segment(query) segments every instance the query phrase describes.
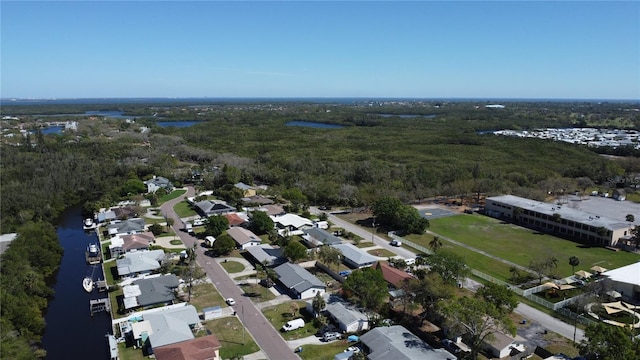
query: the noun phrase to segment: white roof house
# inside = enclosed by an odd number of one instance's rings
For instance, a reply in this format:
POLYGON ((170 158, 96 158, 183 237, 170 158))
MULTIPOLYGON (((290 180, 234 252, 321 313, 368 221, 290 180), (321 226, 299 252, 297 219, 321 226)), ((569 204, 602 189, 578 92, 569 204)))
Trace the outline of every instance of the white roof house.
POLYGON ((238 245, 243 250, 251 246, 260 245, 262 240, 255 234, 249 230, 245 229, 241 227, 233 227, 227 230, 227 234, 233 238, 233 239, 238 245))
POLYGON ((602 273, 603 276, 607 276, 612 281, 614 290, 621 294, 623 299, 632 299, 636 301, 640 300, 640 262, 632 264, 602 273))
POLYGON ((340 302, 335 302, 326 306, 327 313, 337 322, 340 329, 345 332, 350 333, 369 329, 368 319, 367 315, 356 309, 350 306, 347 306, 340 302))
POLYGON ((287 235, 302 235, 304 229, 313 227, 313 221, 295 214, 288 213, 283 215, 270 216, 278 230, 278 233, 282 236, 287 235))
POLYGON ((162 259, 164 259, 165 255, 163 250, 153 250, 149 251, 141 251, 123 254, 123 258, 116 260, 117 269, 119 276, 124 277, 136 275, 136 274, 149 273, 160 268, 162 259))

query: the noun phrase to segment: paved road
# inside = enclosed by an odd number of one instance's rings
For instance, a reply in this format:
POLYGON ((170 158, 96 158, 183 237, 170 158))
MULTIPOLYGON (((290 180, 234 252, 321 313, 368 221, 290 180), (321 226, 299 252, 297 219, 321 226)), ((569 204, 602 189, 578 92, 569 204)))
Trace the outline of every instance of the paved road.
MULTIPOLYGON (((247 297, 242 296, 242 291, 215 260, 205 255, 203 247, 197 246, 197 261, 223 297, 226 298, 233 297, 236 301, 235 309, 238 317, 259 346, 269 359, 277 360, 300 359, 292 350, 279 333, 247 297)), ((173 206, 181 201, 186 197, 195 196, 194 187, 188 187, 187 193, 182 196, 164 203, 161 207, 162 213, 174 220, 174 231, 188 248, 198 243, 198 239, 182 231, 182 221, 173 210, 173 206)))
MULTIPOLYGON (((514 311, 530 320, 534 320, 545 328, 558 334, 568 339, 573 340, 574 326, 566 323, 526 304, 520 303, 514 311)), ((341 219, 334 215, 328 214, 329 220, 337 226, 341 227, 366 239, 371 239, 371 233, 359 227, 341 219)), ((387 240, 374 235, 374 243, 393 252, 405 258, 414 258, 415 254, 406 249, 391 246, 387 240)), ((475 292, 482 285, 471 279, 466 279, 462 286, 475 292)), ((578 328, 576 331, 576 342, 584 338, 584 331, 578 328)), ((311 207, 310 211, 317 213, 322 212, 317 209, 311 207)), ((461 247, 465 245, 460 243, 461 247)), ((431 234, 440 235, 430 232, 431 234)), ((448 240, 454 242, 453 240, 447 239, 448 240)))

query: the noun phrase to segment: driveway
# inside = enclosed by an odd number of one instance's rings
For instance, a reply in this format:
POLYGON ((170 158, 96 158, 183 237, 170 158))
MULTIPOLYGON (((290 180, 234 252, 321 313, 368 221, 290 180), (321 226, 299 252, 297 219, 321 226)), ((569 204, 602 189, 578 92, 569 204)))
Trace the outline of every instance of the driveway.
MULTIPOLYGON (((218 262, 204 254, 205 248, 196 245, 197 261, 223 298, 233 297, 236 301, 234 308, 237 312, 237 316, 244 325, 268 359, 279 360, 300 359, 292 351, 279 333, 249 299, 243 296, 243 292, 228 275, 218 262)), ((161 207, 162 212, 174 220, 174 224, 182 224, 182 221, 173 210, 173 206, 181 201, 186 197, 195 196, 195 191, 193 187, 188 187, 186 193, 179 197, 164 203, 161 207)), ((174 227, 174 231, 188 248, 198 243, 198 239, 174 227)))

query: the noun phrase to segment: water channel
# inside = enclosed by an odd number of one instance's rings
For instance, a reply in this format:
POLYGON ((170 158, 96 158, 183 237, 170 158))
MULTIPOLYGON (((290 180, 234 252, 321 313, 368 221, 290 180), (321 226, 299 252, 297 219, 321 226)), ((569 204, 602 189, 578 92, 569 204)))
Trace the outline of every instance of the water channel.
POLYGON ((109 359, 108 345, 105 335, 111 332, 111 316, 107 313, 99 313, 91 317, 89 309, 89 300, 106 297, 106 293, 98 293, 96 289, 91 295, 82 288, 82 281, 85 276, 93 274, 94 279, 102 278, 102 265, 91 266, 85 262, 85 251, 90 243, 99 241, 95 232, 87 233, 83 230, 83 221, 80 206, 66 211, 57 227, 57 234, 61 245, 64 249, 64 253, 59 270, 55 277, 53 284, 55 296, 49 303, 47 311, 45 315, 46 327, 42 340, 43 346, 47 352, 47 360, 78 359, 109 359))

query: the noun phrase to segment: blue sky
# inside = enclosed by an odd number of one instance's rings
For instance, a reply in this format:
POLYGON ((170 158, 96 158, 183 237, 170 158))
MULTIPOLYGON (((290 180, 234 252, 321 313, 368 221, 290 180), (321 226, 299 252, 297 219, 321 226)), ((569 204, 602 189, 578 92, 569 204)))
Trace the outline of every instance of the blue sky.
POLYGON ((1 23, 1 98, 180 97, 368 97, 640 99, 640 2, 527 2, 521 1, 427 2, 214 2, 145 2, 139 1, 117 2, 18 2, 2 1, 0 5, 1 23))

